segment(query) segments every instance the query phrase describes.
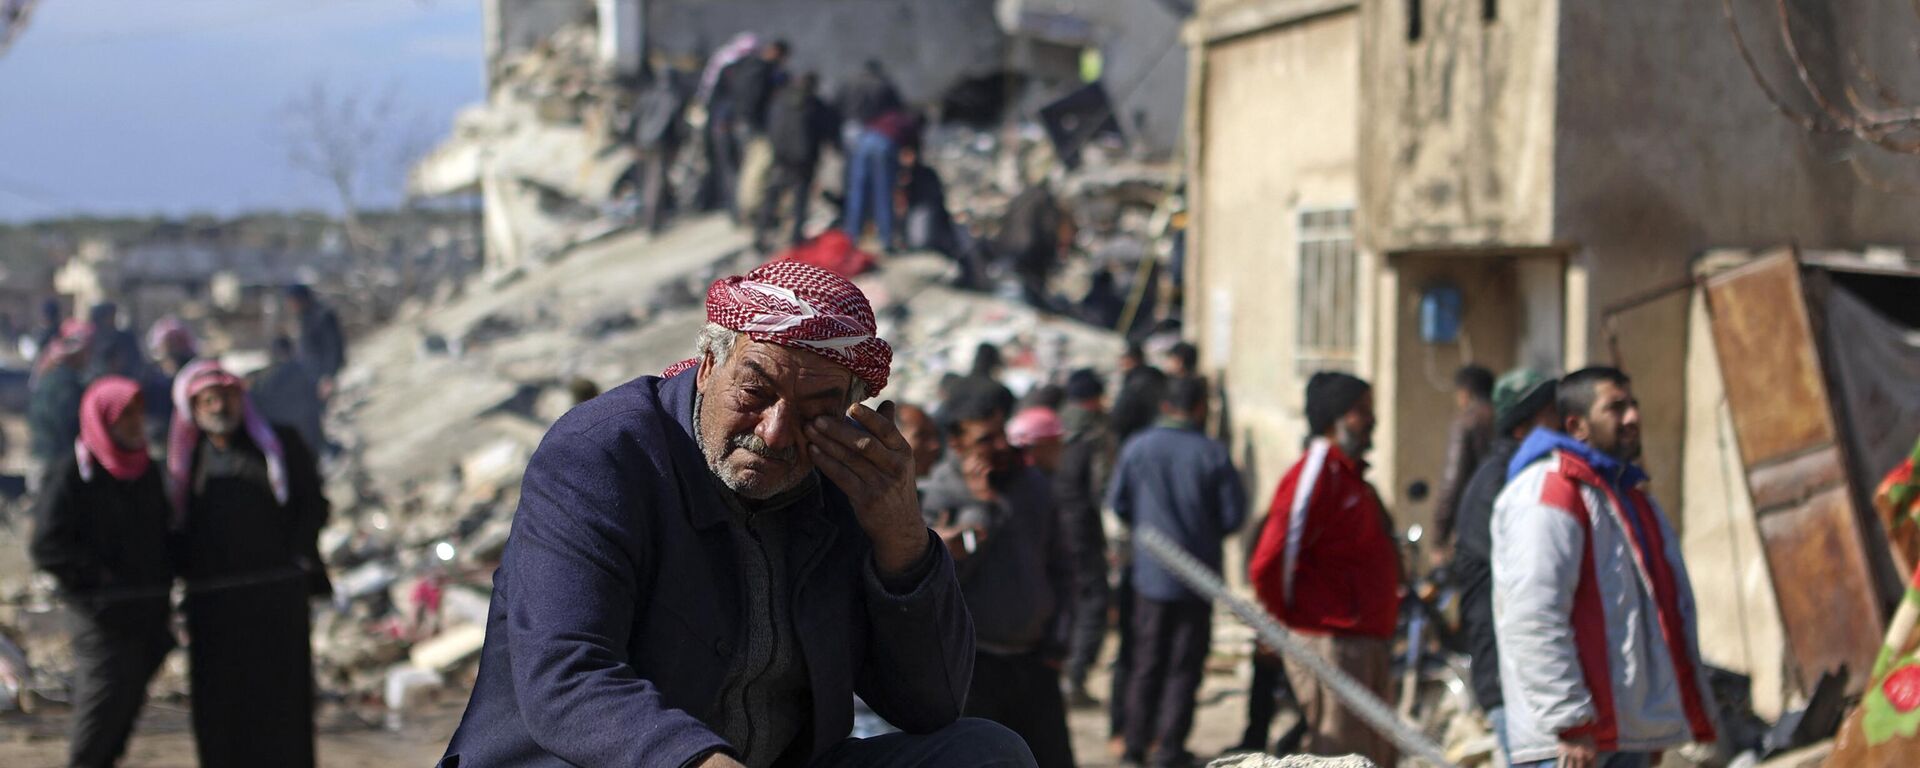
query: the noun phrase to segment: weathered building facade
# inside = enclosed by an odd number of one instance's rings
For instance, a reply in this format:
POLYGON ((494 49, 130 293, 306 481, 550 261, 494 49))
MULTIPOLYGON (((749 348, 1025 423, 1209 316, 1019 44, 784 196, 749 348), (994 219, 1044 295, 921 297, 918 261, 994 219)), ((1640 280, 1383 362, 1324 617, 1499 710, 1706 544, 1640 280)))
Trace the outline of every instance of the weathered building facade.
MULTIPOLYGON (((1725 426, 1713 415, 1690 412, 1688 319, 1697 257, 1713 248, 1789 244, 1841 248, 1920 243, 1911 200, 1860 171, 1850 154, 1874 151, 1848 139, 1810 134, 1784 118, 1754 83, 1728 33, 1718 3, 1499 2, 1495 0, 1216 0, 1202 3, 1190 27, 1189 162, 1194 213, 1187 278, 1188 323, 1208 371, 1221 377, 1232 408, 1231 434, 1262 504, 1304 439, 1301 390, 1310 371, 1333 366, 1373 380, 1379 414, 1373 478, 1402 526, 1431 519, 1431 502, 1411 499, 1409 485, 1440 479, 1455 368, 1470 361, 1500 371, 1523 363, 1558 373, 1597 363, 1620 365, 1634 377, 1654 491, 1685 529, 1690 515, 1723 516, 1724 493, 1696 509, 1687 497, 1704 483, 1686 446, 1725 426)), ((1779 688, 1779 665, 1752 649, 1722 647, 1708 653, 1779 688)), ((1863 51, 1907 32, 1827 17, 1824 39, 1861 39, 1863 51)), ((1704 583, 1773 599, 1762 570, 1758 586, 1748 573, 1707 573, 1704 583)), ((1873 174, 1919 189, 1920 163, 1882 163, 1873 174)), ((1792 71, 1762 50, 1761 69, 1791 83, 1792 71)))

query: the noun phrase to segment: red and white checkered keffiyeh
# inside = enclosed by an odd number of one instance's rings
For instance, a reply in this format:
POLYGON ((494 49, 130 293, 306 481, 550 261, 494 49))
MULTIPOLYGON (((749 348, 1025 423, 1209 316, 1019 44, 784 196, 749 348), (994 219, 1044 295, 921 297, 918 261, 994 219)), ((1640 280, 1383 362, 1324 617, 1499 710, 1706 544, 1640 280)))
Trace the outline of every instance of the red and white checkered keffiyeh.
POLYGON ((189 364, 176 375, 172 390, 175 411, 169 433, 168 470, 173 482, 171 491, 177 522, 184 519, 188 512, 193 464, 202 432, 193 417, 192 399, 201 392, 218 387, 231 387, 242 391, 241 427, 262 453, 267 464, 270 486, 275 499, 282 507, 289 502, 290 490, 284 447, 269 424, 257 411, 250 397, 245 394, 245 381, 222 368, 216 360, 204 359, 189 364))
MULTIPOLYGON (((877 336, 876 317, 865 295, 850 281, 829 271, 797 262, 779 261, 760 266, 744 276, 727 277, 713 283, 707 294, 707 317, 710 322, 748 335, 751 339, 815 353, 847 368, 866 385, 868 397, 877 395, 888 382, 892 357, 892 347, 877 336)), ((662 375, 669 378, 694 366, 698 360, 686 360, 669 367, 662 375)))

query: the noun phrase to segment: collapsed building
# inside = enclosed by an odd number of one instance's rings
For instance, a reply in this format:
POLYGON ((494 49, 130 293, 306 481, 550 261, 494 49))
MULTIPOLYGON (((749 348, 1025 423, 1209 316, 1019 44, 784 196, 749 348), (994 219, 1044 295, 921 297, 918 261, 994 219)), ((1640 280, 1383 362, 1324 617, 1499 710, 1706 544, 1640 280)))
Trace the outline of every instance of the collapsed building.
MULTIPOLYGON (((478 195, 483 204, 487 245, 484 272, 492 279, 505 279, 538 262, 629 225, 631 179, 638 156, 620 134, 644 62, 691 71, 701 69, 715 51, 744 32, 786 39, 793 45, 792 69, 819 73, 829 93, 872 60, 882 62, 906 99, 948 122, 992 129, 1008 119, 1032 119, 1057 100, 1085 92, 1079 113, 1064 113, 1054 133, 1071 136, 1080 124, 1111 125, 1141 156, 1170 156, 1181 132, 1186 78, 1179 28, 1190 8, 1173 0, 1082 1, 1064 0, 959 0, 937 3, 891 0, 490 0, 485 5, 487 101, 459 113, 450 137, 411 171, 408 190, 418 196, 478 195)), ((698 158, 682 160, 676 183, 697 174, 698 158)))

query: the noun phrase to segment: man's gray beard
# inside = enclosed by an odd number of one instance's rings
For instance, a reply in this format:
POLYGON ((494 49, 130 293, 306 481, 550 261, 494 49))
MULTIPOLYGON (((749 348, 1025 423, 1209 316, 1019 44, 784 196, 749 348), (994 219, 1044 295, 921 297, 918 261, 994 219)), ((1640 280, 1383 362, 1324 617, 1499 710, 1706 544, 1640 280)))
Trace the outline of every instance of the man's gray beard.
POLYGON ((790 448, 783 452, 769 450, 757 435, 750 434, 731 438, 723 435, 719 437, 719 445, 711 445, 701 426, 701 415, 704 405, 704 395, 696 393, 694 420, 694 430, 697 442, 710 471, 728 489, 741 497, 761 502, 797 487, 806 477, 802 475, 779 487, 765 490, 751 490, 737 469, 724 461, 731 447, 746 450, 762 456, 772 455, 792 463, 797 455, 797 449, 790 448))
POLYGON ((1336 428, 1335 441, 1347 456, 1354 459, 1360 459, 1370 449, 1370 445, 1360 445, 1366 439, 1363 435, 1353 432, 1343 424, 1338 424, 1336 428))
POLYGON ((195 415, 194 419, 195 423, 203 433, 229 436, 238 430, 240 420, 234 417, 216 418, 200 416, 195 415))

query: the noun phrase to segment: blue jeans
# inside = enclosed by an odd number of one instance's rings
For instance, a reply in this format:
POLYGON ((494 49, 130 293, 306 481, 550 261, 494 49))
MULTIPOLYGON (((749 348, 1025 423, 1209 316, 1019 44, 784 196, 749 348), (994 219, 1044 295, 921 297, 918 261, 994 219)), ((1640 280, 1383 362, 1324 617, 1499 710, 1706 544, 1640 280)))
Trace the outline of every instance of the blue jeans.
MULTIPOLYGON (((1597 768, 1651 768, 1651 753, 1603 753, 1596 764, 1597 768)), ((1553 768, 1556 764, 1557 760, 1544 760, 1513 765, 1512 768, 1553 768)))
POLYGON ((893 205, 898 172, 898 148, 892 140, 877 131, 868 130, 862 133, 855 145, 850 159, 843 227, 848 236, 857 244, 868 218, 873 219, 882 249, 891 248, 893 243, 894 212, 893 205))
POLYGON ((1500 755, 1505 762, 1511 763, 1511 752, 1508 740, 1505 711, 1504 707, 1497 707, 1487 711, 1487 716, 1495 736, 1500 755))

